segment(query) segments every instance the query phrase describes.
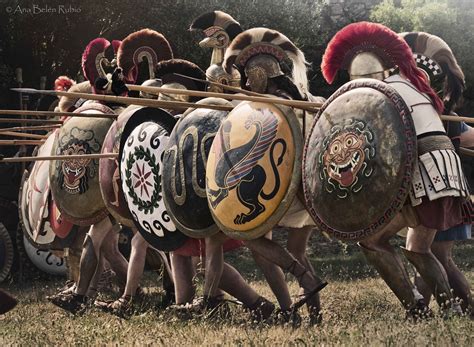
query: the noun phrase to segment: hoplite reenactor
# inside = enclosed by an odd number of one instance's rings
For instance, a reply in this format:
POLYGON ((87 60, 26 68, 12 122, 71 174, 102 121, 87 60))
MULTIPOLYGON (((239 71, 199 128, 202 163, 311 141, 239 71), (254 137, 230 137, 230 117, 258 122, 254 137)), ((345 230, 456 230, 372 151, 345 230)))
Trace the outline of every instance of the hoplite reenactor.
MULTIPOLYGON (((173 307, 174 311, 183 317, 197 315, 202 317, 225 310, 222 289, 242 301, 245 308, 251 312, 252 321, 267 320, 274 310, 274 305, 256 293, 243 279, 237 271, 224 262, 223 253, 243 246, 241 241, 231 240, 220 232, 210 213, 205 194, 205 168, 210 145, 222 120, 227 116, 227 111, 196 109, 190 108, 182 115, 172 134, 165 156, 165 169, 163 173, 164 199, 173 220, 180 230, 191 238, 185 245, 173 253, 174 270, 188 266, 189 256, 205 256, 205 276, 203 296, 197 298, 190 304, 183 305, 194 298, 194 290, 184 290, 180 283, 188 283, 187 288, 191 284, 189 276, 183 276, 180 271, 175 271, 177 291, 176 301, 177 305, 173 307), (192 209, 193 214, 185 213, 192 209), (185 158, 193 158, 193 160, 182 160, 185 158)), ((199 44, 203 47, 213 48, 211 66, 206 72, 206 80, 224 85, 238 86, 240 75, 234 68, 232 75, 225 72, 222 67, 223 54, 229 43, 242 30, 237 22, 229 15, 220 11, 214 11, 200 16, 192 22, 190 30, 202 30, 206 37, 199 44)), ((215 98, 208 98, 197 102, 201 104, 232 106, 229 101, 215 98)), ((229 92, 221 86, 211 83, 207 85, 209 91, 229 92)))
MULTIPOLYGON (((98 171, 99 160, 79 160, 51 161, 50 168, 50 178, 53 197, 62 218, 82 227, 91 227, 85 236, 79 268, 79 277, 72 289, 58 295, 49 298, 52 303, 73 313, 85 311, 88 295, 95 293, 103 264, 102 255, 107 260, 122 286, 126 284, 127 262, 118 249, 118 240, 120 225, 111 217, 101 196, 98 171)), ((53 152, 60 155, 101 153, 103 141, 112 123, 110 118, 72 118, 67 120, 58 132, 53 152)), ((103 38, 96 38, 89 43, 82 56, 82 67, 88 83, 78 84, 96 94, 112 94, 112 73, 116 66, 116 55, 121 42, 117 41, 110 42, 103 38), (112 47, 114 52, 113 58, 107 58, 106 53, 112 47)), ((107 114, 120 113, 122 109, 116 105, 107 105, 97 102, 82 100, 70 102, 66 99, 67 107, 81 113, 102 113, 107 114)))
MULTIPOLYGON (((465 79, 464 74, 448 44, 440 37, 424 32, 411 32, 399 34, 407 43, 412 50, 417 66, 425 72, 433 89, 442 97, 444 104, 444 114, 456 116, 455 109, 460 103, 465 86, 465 79)), ((461 299, 461 306, 464 312, 473 315, 474 305, 469 283, 452 258, 452 252, 455 241, 471 239, 471 223, 454 226, 447 230, 438 230, 431 246, 431 251, 442 264, 446 271, 450 286, 452 287, 454 296, 461 299)), ((474 129, 463 122, 445 121, 443 123, 447 134, 458 153, 460 147, 472 147, 474 143, 474 129)), ((415 278, 415 283, 428 306, 432 293, 430 289, 418 274, 415 278)), ((471 206, 467 207, 472 210, 471 206)))
MULTIPOLYGON (((319 321, 319 301, 316 293, 327 284, 316 277, 305 255, 307 242, 313 223, 304 206, 296 196, 301 184, 300 172, 298 168, 304 139, 299 119, 292 109, 264 103, 245 102, 238 105, 229 115, 221 126, 211 148, 207 168, 207 195, 212 214, 220 228, 229 236, 245 240, 252 252, 294 274, 304 291, 304 297, 292 306, 289 293, 281 288, 283 272, 263 270, 271 287, 281 289, 275 291, 281 307, 280 314, 284 321, 300 321, 296 309, 307 301, 310 305, 311 323, 319 321), (277 224, 292 229, 289 233, 288 251, 264 236, 277 224)), ((263 28, 255 28, 243 32, 234 39, 226 52, 223 67, 228 72, 237 67, 241 75, 241 87, 258 93, 269 94, 288 99, 304 100, 309 96, 304 55, 287 37, 276 31, 263 28)))
MULTIPOLYGON (((326 230, 342 237, 361 239, 360 245, 368 262, 374 266, 405 308, 409 317, 417 317, 429 313, 425 302, 410 280, 401 258, 389 242, 390 238, 405 226, 413 227, 408 231, 406 247, 402 249, 405 256, 415 267, 433 292, 439 305, 448 313, 460 313, 460 307, 454 302, 446 271, 429 249, 437 230, 445 230, 463 222, 463 205, 469 195, 466 180, 461 168, 459 159, 439 117, 444 108, 443 102, 428 84, 425 76, 417 67, 410 48, 398 35, 383 25, 361 21, 347 26, 335 35, 328 45, 321 66, 326 82, 332 83, 340 69, 347 70, 352 81, 336 92, 320 112, 321 116, 314 126, 309 142, 314 144, 304 166, 306 198, 314 219, 326 230), (331 101, 341 97, 350 101, 358 87, 365 88, 364 97, 359 97, 350 107, 360 106, 368 117, 363 120, 353 116, 337 129, 333 129, 329 137, 319 144, 317 137, 324 122, 324 115, 331 112, 331 101), (321 196, 328 196, 325 205, 354 206, 354 215, 361 209, 356 203, 358 198, 367 194, 378 197, 385 196, 389 201, 379 198, 372 209, 365 205, 366 218, 371 224, 358 229, 359 217, 351 219, 345 211, 337 219, 322 207, 321 196), (392 124, 389 132, 377 130, 377 123, 383 118, 392 124), (388 159, 391 173, 380 177, 384 170, 377 163, 388 159), (376 218, 373 212, 386 206, 387 210, 376 218), (338 159, 339 153, 342 159, 349 155, 351 160, 348 164, 338 159), (399 145, 404 149, 398 154, 390 152, 399 145), (317 178, 313 168, 324 167, 317 178), (392 115, 397 116, 401 123, 389 120, 392 115), (386 101, 376 104, 372 101, 381 97, 386 101), (317 157, 318 148, 322 148, 321 156, 317 157), (392 147, 386 147, 387 141, 392 141, 392 147), (387 183, 394 180, 398 181, 392 186, 387 183), (397 144, 399 138, 404 139, 404 143, 397 144), (396 169, 399 164, 404 167, 400 170, 396 169), (378 112, 367 111, 380 108, 378 112), (395 67, 395 73, 388 72, 395 67)), ((373 204, 372 197, 365 204, 373 204)), ((354 112, 357 117, 363 113, 354 112)))
MULTIPOLYGON (((229 112, 204 109, 189 109, 182 115, 176 115, 180 119, 171 134, 163 158, 162 186, 164 202, 170 217, 178 228, 189 237, 182 246, 171 252, 172 267, 176 291, 176 305, 171 308, 173 312, 184 318, 194 315, 207 316, 210 312, 213 315, 225 310, 222 289, 234 296, 248 306, 257 301, 260 297, 245 281, 237 271, 223 260, 222 251, 230 251, 242 246, 241 241, 231 240, 221 233, 217 235, 218 231, 208 209, 204 191, 205 181, 204 171, 206 154, 221 120, 229 112), (203 296, 195 299, 195 289, 192 283, 193 266, 190 257, 205 257, 206 266, 203 296)), ((201 80, 205 78, 203 71, 195 64, 181 59, 173 59, 161 63, 157 68, 157 77, 163 81, 163 86, 169 86, 177 89, 204 90, 206 84, 183 78, 182 75, 197 78, 201 80)), ((213 98, 200 100, 198 104, 231 105, 227 100, 213 98)), ((166 98, 170 100, 176 100, 177 95, 164 95, 160 93, 159 98, 166 98)), ((195 99, 185 99, 181 96, 181 101, 198 101, 195 99)))
MULTIPOLYGON (((221 11, 214 11, 205 13, 195 19, 190 26, 190 31, 202 31, 205 36, 205 38, 199 42, 199 46, 203 48, 212 48, 212 52, 210 65, 206 70, 206 79, 212 82, 216 82, 220 84, 238 87, 240 86, 240 72, 236 69, 232 69, 229 73, 224 70, 222 66, 225 52, 228 47, 234 38, 243 31, 239 23, 233 17, 226 13, 221 11)), ((211 92, 227 92, 221 87, 210 83, 206 89, 211 92)))

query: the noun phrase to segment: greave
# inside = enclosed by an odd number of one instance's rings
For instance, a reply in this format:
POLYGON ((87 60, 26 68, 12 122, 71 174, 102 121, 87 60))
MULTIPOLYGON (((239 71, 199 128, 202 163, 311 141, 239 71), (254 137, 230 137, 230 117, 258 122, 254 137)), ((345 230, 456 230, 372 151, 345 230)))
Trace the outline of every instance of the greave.
POLYGON ((450 310, 454 313, 457 314, 462 312, 460 306, 454 302, 453 294, 452 294, 448 279, 444 269, 441 264, 432 253, 419 253, 408 250, 402 247, 404 253, 406 257, 415 267, 423 279, 431 289, 434 296, 438 304, 441 308, 450 310))
POLYGON ((416 289, 410 280, 409 276, 399 256, 395 252, 379 251, 372 250, 365 247, 359 243, 358 245, 362 250, 365 257, 369 264, 373 265, 377 270, 382 278, 394 293, 405 308, 407 310, 411 310, 417 307, 420 299, 415 293, 419 295, 416 289))

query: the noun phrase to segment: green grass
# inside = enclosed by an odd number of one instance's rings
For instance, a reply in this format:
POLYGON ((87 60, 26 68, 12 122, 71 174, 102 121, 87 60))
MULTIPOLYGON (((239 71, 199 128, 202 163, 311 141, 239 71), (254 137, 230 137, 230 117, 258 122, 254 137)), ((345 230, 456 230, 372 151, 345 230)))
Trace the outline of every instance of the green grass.
MULTIPOLYGON (((180 321, 165 312, 147 308, 127 320, 91 309, 85 315, 76 317, 65 313, 46 301, 44 297, 54 292, 60 281, 52 280, 5 287, 21 301, 15 310, 0 318, 0 345, 18 344, 23 345, 116 344, 152 344, 172 346, 205 345, 282 345, 295 346, 318 345, 403 345, 472 346, 474 342, 474 322, 464 317, 444 321, 438 317, 429 321, 413 324, 404 321, 404 312, 392 293, 367 265, 354 245, 345 245, 318 240, 319 247, 310 247, 316 251, 310 255, 314 265, 331 284, 321 292, 324 320, 322 325, 309 328, 305 322, 298 330, 287 326, 254 326, 248 321, 248 317, 238 306, 232 305, 232 317, 225 321, 214 322, 202 320, 180 321)), ((227 258, 249 279, 256 290, 267 297, 275 300, 252 261, 244 250, 227 258)), ((458 246, 455 252, 455 259, 466 273, 470 283, 474 284, 474 242, 469 242, 458 246)), ((147 272, 143 285, 153 302, 160 285, 155 275, 147 272)), ((290 290, 296 294, 298 286, 290 280, 290 290)), ((436 305, 432 304, 432 308, 437 311, 436 305)), ((306 318, 304 309, 301 314, 306 318)))

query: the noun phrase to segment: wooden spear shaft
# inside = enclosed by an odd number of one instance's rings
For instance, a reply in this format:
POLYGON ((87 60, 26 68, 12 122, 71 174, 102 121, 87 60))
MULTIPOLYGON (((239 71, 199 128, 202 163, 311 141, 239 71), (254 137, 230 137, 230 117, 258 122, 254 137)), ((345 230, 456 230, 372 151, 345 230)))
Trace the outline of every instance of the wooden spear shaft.
POLYGON ((79 117, 102 118, 115 118, 119 115, 115 114, 89 113, 62 112, 42 111, 17 110, 16 110, 0 110, 0 115, 19 115, 23 116, 24 115, 40 117, 58 117, 62 116, 79 117))
POLYGON ((474 157, 474 150, 472 149, 470 149, 462 147, 460 149, 460 153, 468 156, 474 157))
POLYGON ((4 162, 7 163, 13 163, 24 162, 39 161, 62 160, 86 159, 114 158, 117 158, 119 154, 117 153, 99 153, 101 154, 69 155, 43 156, 44 157, 26 157, 4 158, 0 158, 0 163, 4 162))
POLYGON ((63 124, 63 122, 58 120, 52 120, 34 119, 30 119, 10 118, 0 118, 0 123, 9 123, 28 124, 63 124))
POLYGON ((441 118, 442 120, 458 122, 473 123, 474 123, 474 118, 469 117, 453 116, 446 115, 442 115, 441 118))
MULTIPOLYGON (((233 107, 218 105, 202 105, 189 102, 161 101, 153 99, 136 98, 116 96, 69 92, 57 92, 45 91, 46 95, 53 93, 60 96, 66 96, 70 97, 101 101, 119 103, 130 105, 130 104, 148 107, 176 109, 201 108, 231 111, 233 107)), ((38 91, 40 93, 44 91, 38 91)))
POLYGON ((0 140, 0 146, 13 146, 32 145, 40 145, 44 143, 46 141, 44 140, 0 140))
POLYGON ((266 95, 246 90, 240 88, 227 85, 212 81, 205 80, 176 73, 175 75, 178 76, 191 80, 199 82, 206 84, 217 86, 225 90, 231 91, 237 93, 239 93, 251 96, 260 96, 262 97, 266 95))
POLYGON ((159 93, 172 94, 185 95, 203 97, 213 97, 231 100, 236 100, 260 102, 278 104, 297 108, 308 109, 316 111, 323 105, 321 103, 317 103, 305 101, 283 99, 265 96, 255 96, 209 92, 198 91, 194 90, 178 89, 158 87, 142 86, 127 84, 127 88, 131 90, 140 91, 157 94, 159 93))
POLYGON ((2 136, 8 136, 24 138, 37 139, 44 139, 45 137, 44 135, 34 134, 29 133, 25 133, 10 131, 2 131, 0 134, 2 136))
POLYGON ((14 127, 0 128, 0 134, 4 132, 13 131, 37 131, 52 130, 56 129, 60 127, 60 125, 46 125, 44 126, 30 126, 18 127, 14 127))

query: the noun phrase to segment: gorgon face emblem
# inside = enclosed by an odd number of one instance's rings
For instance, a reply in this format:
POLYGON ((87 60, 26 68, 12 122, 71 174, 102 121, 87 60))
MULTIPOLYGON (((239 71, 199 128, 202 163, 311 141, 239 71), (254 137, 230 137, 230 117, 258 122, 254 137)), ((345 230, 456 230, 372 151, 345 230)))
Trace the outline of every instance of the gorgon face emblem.
MULTIPOLYGON (((86 174, 86 168, 90 161, 90 159, 74 159, 72 160, 64 160, 61 166, 62 172, 64 176, 64 185, 67 190, 71 192, 76 192, 80 183, 81 178, 86 174)), ((80 155, 87 154, 87 151, 83 144, 73 144, 64 151, 64 155, 80 155)))
POLYGON ((324 164, 330 177, 339 183, 341 186, 346 187, 350 186, 354 182, 359 171, 360 170, 365 159, 364 148, 366 144, 366 140, 364 136, 353 131, 344 131, 336 136, 330 143, 327 150, 324 154, 323 159, 324 164))
POLYGON ((356 193, 360 191, 366 183, 366 179, 370 177, 374 171, 372 162, 376 155, 376 144, 374 134, 370 128, 364 121, 350 118, 340 125, 336 125, 331 128, 328 135, 323 140, 323 147, 318 157, 318 163, 321 170, 319 175, 327 193, 335 193, 340 198, 345 198, 351 193, 356 193))

